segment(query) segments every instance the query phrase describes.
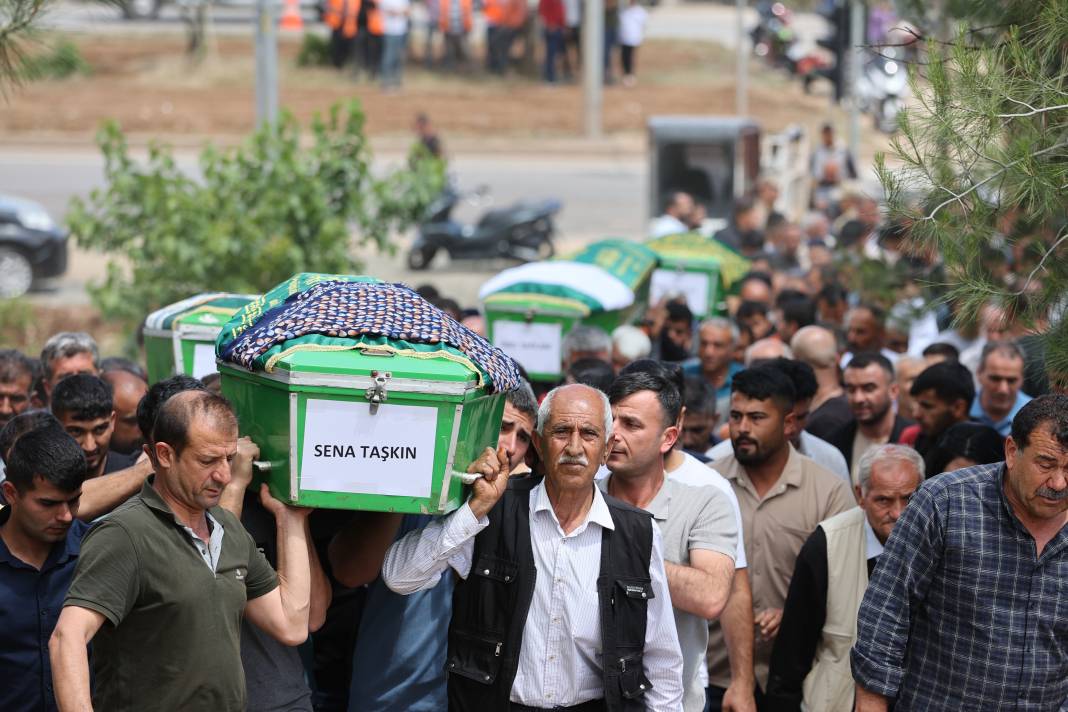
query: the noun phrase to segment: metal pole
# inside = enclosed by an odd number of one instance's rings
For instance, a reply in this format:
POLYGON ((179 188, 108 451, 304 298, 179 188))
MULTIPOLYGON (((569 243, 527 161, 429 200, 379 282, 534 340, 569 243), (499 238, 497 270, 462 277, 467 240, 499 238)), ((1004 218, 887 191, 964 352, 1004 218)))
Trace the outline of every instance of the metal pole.
POLYGON ((745 117, 748 113, 748 81, 749 77, 748 44, 746 40, 745 11, 747 4, 747 0, 736 0, 736 115, 745 117))
POLYGON ((862 69, 861 62, 864 40, 864 3, 860 0, 844 0, 851 3, 849 45, 847 55, 849 59, 847 87, 850 101, 849 148, 855 162, 859 160, 860 126, 860 103, 857 94, 857 84, 862 69))
POLYGON ((256 116, 257 126, 276 123, 278 115, 278 65, 277 42, 277 7, 276 0, 256 0, 256 24, 255 45, 256 67, 256 116))
POLYGON ((602 117, 604 62, 604 0, 586 0, 582 22, 582 55, 584 82, 584 125, 586 137, 590 139, 600 138, 602 134, 602 117))

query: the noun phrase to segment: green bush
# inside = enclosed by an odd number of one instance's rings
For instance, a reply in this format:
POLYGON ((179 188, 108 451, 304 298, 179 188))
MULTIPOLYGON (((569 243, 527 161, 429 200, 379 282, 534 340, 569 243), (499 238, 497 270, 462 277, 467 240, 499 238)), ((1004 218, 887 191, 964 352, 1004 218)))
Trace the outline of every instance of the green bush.
POLYGON ((27 55, 22 61, 20 69, 22 78, 29 81, 51 79, 65 79, 75 75, 85 75, 90 73, 90 67, 75 44, 68 40, 64 39, 49 45, 41 52, 27 55))
POLYGON ((328 39, 313 33, 304 33, 301 46, 296 60, 299 67, 312 67, 327 66, 331 64, 330 52, 328 39))
POLYGON ((371 156, 364 132, 364 116, 356 102, 344 109, 335 105, 325 120, 316 117, 311 126, 311 140, 301 143, 298 123, 286 114, 277 125, 261 128, 239 149, 206 148, 199 158, 199 180, 179 171, 169 148, 151 145, 146 165, 138 166, 131 158, 123 134, 115 124, 105 125, 98 138, 105 160, 106 188, 92 191, 89 201, 73 200, 66 220, 80 246, 114 255, 103 281, 90 287, 90 295, 106 317, 133 324, 158 307, 202 291, 261 292, 297 272, 314 271, 347 273, 360 269, 349 253, 355 242, 392 250, 388 240, 392 232, 406 229, 422 216, 430 200, 445 185, 443 164, 418 152, 408 165, 379 179, 371 175, 371 156))

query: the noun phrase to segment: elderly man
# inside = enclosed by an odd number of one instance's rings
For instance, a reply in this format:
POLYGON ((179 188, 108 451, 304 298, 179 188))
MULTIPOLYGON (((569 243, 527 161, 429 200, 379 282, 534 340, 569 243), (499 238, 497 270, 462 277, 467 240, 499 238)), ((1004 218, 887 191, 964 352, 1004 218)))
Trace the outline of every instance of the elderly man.
POLYGON ((611 334, 612 346, 611 364, 615 373, 617 373, 628 364, 637 360, 646 358, 651 354, 652 344, 648 335, 639 327, 632 325, 626 324, 616 328, 611 334))
POLYGON ((708 635, 708 621, 718 618, 728 600, 735 568, 737 528, 732 504, 725 494, 714 487, 691 487, 665 475, 665 456, 671 452, 678 437, 681 398, 675 384, 665 376, 648 372, 634 372, 618 377, 608 393, 613 413, 613 435, 606 464, 612 474, 598 483, 603 491, 652 514, 664 538, 665 567, 683 659, 684 712, 702 712, 705 708, 705 685, 703 671, 708 635))
POLYGON ((263 485, 264 504, 278 519, 281 575, 277 576, 235 516, 217 505, 231 477, 231 463, 238 451, 237 420, 227 400, 200 390, 176 394, 164 403, 154 423, 151 455, 156 473, 133 498, 93 528, 83 541, 80 559, 50 645, 55 694, 62 710, 245 710, 246 692, 239 648, 241 619, 247 618, 286 645, 299 645, 308 635, 311 582, 305 519, 309 510, 292 509, 271 498, 263 485), (87 646, 92 641, 94 681, 91 696, 87 646))
POLYGON ((847 654, 855 639, 857 613, 869 578, 897 520, 924 478, 924 464, 918 453, 907 446, 888 444, 869 449, 860 460, 859 484, 854 488, 859 506, 820 523, 800 551, 788 591, 781 627, 773 650, 765 708, 771 712, 799 712, 802 708, 824 712, 853 712, 854 692, 847 654))
MULTIPOLYGON (((729 404, 731 380, 734 374, 741 370, 742 366, 733 360, 734 350, 739 338, 738 328, 730 320, 720 317, 712 317, 700 323, 698 331, 698 362, 685 365, 686 375, 699 376, 715 389, 717 413, 725 414, 729 404)), ((719 426, 719 421, 712 426, 719 426)))
POLYGON ((57 382, 70 375, 81 373, 93 375, 99 375, 99 352, 96 342, 89 334, 82 332, 61 332, 50 337, 43 347, 40 358, 44 371, 44 390, 50 396, 57 382))
POLYGON ((1063 710, 1068 702, 1068 598, 1064 591, 1068 568, 1068 396, 1047 395, 1030 402, 1014 417, 1003 463, 975 466, 938 476, 919 489, 896 524, 861 604, 851 662, 859 712, 886 711, 892 700, 895 711, 980 709, 1063 710))
MULTIPOLYGON (((765 688, 772 646, 778 631, 792 568, 802 544, 820 522, 853 506, 849 487, 833 473, 798 453, 790 443, 787 433, 795 421, 794 407, 796 394, 792 381, 778 369, 767 365, 747 369, 734 377, 729 422, 734 454, 712 463, 730 482, 738 498, 742 513, 746 544, 746 555, 751 572, 754 618, 758 636, 754 652, 754 675, 761 690, 765 688)), ((718 630, 712 632, 708 651, 710 678, 713 682, 727 673, 727 656, 718 630)))
MULTIPOLYGON (((436 586, 408 595, 400 595, 390 590, 380 577, 384 555, 391 544, 411 532, 420 530, 434 520, 428 515, 362 512, 354 515, 346 526, 333 537, 328 549, 333 574, 343 586, 351 588, 368 586, 352 661, 351 687, 349 693, 350 709, 362 712, 390 712, 395 709, 410 712, 437 712, 447 708, 446 674, 441 664, 447 653, 447 631, 452 609, 453 577, 442 577, 436 586), (376 674, 368 675, 367 669, 374 669, 376 674)), ((508 392, 500 431, 499 446, 504 448, 512 475, 526 474, 538 406, 529 386, 524 383, 522 387, 508 392)))
POLYGON ((989 342, 983 348, 977 373, 980 388, 969 413, 974 420, 992 427, 1005 437, 1010 434, 1013 417, 1032 399, 1022 391, 1025 361, 1023 353, 1013 342, 989 342))
POLYGON ((606 395, 587 386, 571 385, 551 390, 541 404, 534 443, 546 469, 544 481, 529 478, 508 483, 508 466, 503 450, 485 452, 468 470, 482 476, 474 482, 472 497, 459 510, 396 542, 386 555, 382 579, 398 593, 410 593, 434 586, 450 567, 458 574, 446 664, 450 709, 460 711, 553 709, 678 711, 682 701, 681 657, 664 567, 660 534, 649 514, 602 494, 593 481, 599 466, 605 462, 612 427, 611 410, 606 395))
POLYGON ((566 373, 572 364, 580 360, 591 358, 607 362, 611 361, 612 344, 611 339, 605 331, 597 327, 581 325, 572 329, 564 338, 561 345, 562 357, 561 372, 566 373))

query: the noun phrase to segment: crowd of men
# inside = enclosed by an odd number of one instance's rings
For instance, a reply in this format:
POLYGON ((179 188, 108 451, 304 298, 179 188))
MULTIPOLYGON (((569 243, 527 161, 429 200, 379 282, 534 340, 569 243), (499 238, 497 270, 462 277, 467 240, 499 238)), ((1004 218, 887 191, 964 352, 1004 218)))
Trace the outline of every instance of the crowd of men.
MULTIPOLYGON (((606 332, 579 325, 563 338, 561 384, 538 383, 507 393, 497 450, 487 448, 467 470, 477 476, 465 505, 445 517, 291 508, 251 485, 258 444, 239 436, 239 415, 220 393, 219 377, 176 376, 151 384, 137 362, 101 356, 90 334, 60 332, 34 358, 10 349, 0 351, 0 494, 0 710, 414 710, 791 710, 1065 709, 1068 684, 1068 398, 1045 374, 1038 341, 993 301, 975 324, 901 322, 897 303, 870 301, 847 278, 859 259, 905 261, 895 232, 877 225, 878 211, 833 191, 834 158, 822 158, 826 202, 802 229, 775 214, 773 189, 738 204, 734 223, 719 237, 753 260, 723 315, 698 322, 682 300, 653 305, 640 323, 606 332)), ((475 332, 484 332, 484 318, 427 287, 420 294, 475 332)))

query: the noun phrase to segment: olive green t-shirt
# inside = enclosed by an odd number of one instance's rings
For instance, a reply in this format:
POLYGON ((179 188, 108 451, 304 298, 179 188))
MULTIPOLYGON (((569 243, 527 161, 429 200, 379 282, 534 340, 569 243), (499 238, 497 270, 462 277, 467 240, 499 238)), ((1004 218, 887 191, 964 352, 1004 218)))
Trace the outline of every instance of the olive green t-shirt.
POLYGON ((275 573, 235 516, 217 507, 209 511, 225 531, 216 568, 213 573, 188 534, 153 487, 149 477, 141 492, 93 527, 82 541, 81 553, 64 606, 78 606, 101 613, 107 620, 93 639, 94 708, 111 712, 152 710, 156 712, 236 712, 245 710, 245 685, 240 655, 240 628, 245 602, 270 592, 278 585, 275 573))

